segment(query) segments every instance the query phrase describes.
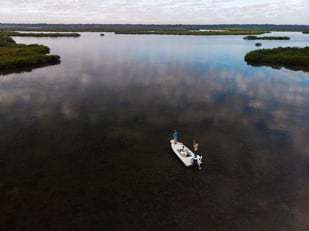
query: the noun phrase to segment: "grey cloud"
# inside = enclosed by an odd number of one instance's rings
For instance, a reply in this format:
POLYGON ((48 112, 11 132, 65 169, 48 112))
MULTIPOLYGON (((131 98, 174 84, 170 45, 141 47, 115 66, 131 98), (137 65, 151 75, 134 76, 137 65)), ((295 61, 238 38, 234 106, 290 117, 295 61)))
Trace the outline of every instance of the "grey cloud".
POLYGON ((309 17, 307 13, 309 10, 309 1, 305 0, 297 0, 293 1, 281 0, 270 1, 262 0, 258 2, 254 1, 234 0, 195 0, 191 1, 179 0, 161 0, 153 1, 139 0, 135 1, 123 0, 106 1, 102 0, 69 0, 65 1, 59 0, 2 0, 0 11, 0 22, 32 22, 37 23, 41 22, 52 23, 193 23, 197 24, 226 23, 250 23, 305 24, 309 21, 309 17))

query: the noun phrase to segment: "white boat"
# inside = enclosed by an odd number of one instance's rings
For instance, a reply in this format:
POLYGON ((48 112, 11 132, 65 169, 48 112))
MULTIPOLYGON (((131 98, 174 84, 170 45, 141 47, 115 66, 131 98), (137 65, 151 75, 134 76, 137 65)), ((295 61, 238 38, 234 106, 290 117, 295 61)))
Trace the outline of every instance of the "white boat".
POLYGON ((195 162, 199 168, 201 168, 202 160, 202 156, 197 155, 195 158, 195 155, 187 146, 180 142, 176 142, 176 144, 173 139, 171 140, 170 141, 171 147, 174 152, 178 157, 184 164, 187 167, 193 166, 195 162))

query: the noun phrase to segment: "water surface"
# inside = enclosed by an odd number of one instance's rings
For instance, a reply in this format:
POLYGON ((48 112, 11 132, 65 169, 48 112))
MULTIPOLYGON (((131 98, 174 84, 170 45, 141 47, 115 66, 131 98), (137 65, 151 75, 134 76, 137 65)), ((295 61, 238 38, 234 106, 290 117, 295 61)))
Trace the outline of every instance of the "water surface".
MULTIPOLYGON (((106 33, 104 37, 97 33, 82 33, 81 38, 14 38, 19 43, 38 43, 50 46, 51 53, 61 55, 61 64, 38 69, 23 73, 0 76, 0 197, 2 205, 0 211, 0 228, 7 230, 60 230, 282 230, 307 230, 309 226, 309 206, 308 201, 309 177, 309 145, 307 140, 309 131, 309 74, 301 71, 278 70, 267 67, 251 67, 244 62, 244 55, 255 48, 255 41, 242 40, 242 36, 117 35, 106 33), (169 141, 175 128, 179 131, 181 140, 190 146, 193 139, 197 139, 204 158, 204 169, 185 168, 170 150, 169 141)), ((277 32, 273 35, 286 35, 292 38, 288 41, 263 41, 263 48, 283 46, 308 46, 309 37, 300 33, 277 32)))

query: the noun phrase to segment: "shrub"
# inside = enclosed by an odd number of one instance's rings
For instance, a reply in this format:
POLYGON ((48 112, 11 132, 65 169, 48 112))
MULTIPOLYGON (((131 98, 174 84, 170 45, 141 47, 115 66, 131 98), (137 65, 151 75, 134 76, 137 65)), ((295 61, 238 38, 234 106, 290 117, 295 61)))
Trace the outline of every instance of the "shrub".
POLYGON ((309 70, 309 47, 302 48, 294 47, 287 47, 285 48, 280 47, 276 48, 270 49, 265 49, 255 50, 250 52, 245 55, 245 60, 248 64, 256 66, 259 65, 271 66, 272 65, 282 65, 287 68, 292 69, 291 67, 302 70, 307 71, 309 70))

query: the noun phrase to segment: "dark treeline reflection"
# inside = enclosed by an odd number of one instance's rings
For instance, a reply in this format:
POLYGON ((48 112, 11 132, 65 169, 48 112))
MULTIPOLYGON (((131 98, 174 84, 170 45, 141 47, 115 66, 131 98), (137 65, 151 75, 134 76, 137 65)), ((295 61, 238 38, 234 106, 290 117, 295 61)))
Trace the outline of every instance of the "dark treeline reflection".
POLYGON ((91 62, 86 58, 73 69, 60 69, 68 65, 64 57, 62 66, 53 67, 20 76, 7 76, 1 80, 0 91, 0 202, 0 229, 9 230, 215 230, 307 230, 309 222, 308 200, 309 148, 306 138, 309 130, 308 115, 309 89, 302 74, 285 71, 253 70, 243 71, 212 62, 174 60, 155 63, 151 55, 141 59, 124 60, 109 56, 100 57, 99 61, 91 62), (200 142, 200 152, 204 154, 204 166, 202 170, 184 168, 168 147, 173 129, 179 129, 181 140, 190 145, 194 138, 200 142))

